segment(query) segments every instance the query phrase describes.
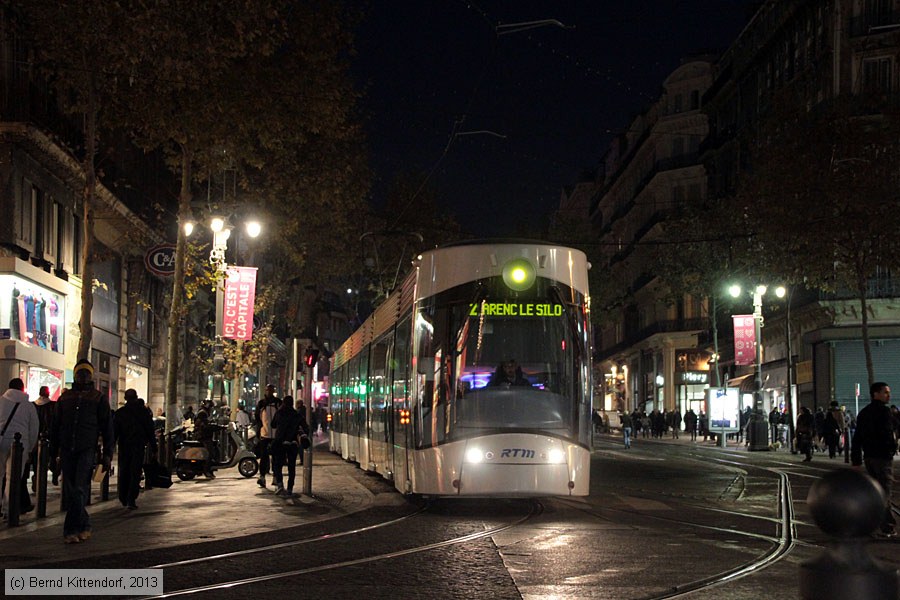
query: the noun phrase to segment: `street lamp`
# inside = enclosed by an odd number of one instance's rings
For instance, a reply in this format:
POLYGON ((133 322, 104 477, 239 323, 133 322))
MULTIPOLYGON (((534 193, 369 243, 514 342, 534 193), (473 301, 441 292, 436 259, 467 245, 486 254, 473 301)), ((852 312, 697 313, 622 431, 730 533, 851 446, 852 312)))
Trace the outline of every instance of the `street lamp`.
MULTIPOLYGON (((224 393, 224 346, 222 332, 224 316, 224 284, 228 265, 226 259, 226 253, 229 240, 231 236, 232 226, 227 216, 213 215, 210 219, 209 226, 213 234, 213 242, 209 258, 210 264, 214 266, 217 274, 216 281, 216 292, 215 327, 213 363, 213 382, 212 397, 214 402, 220 401, 224 393)), ((262 228, 261 224, 253 218, 245 222, 245 231, 249 237, 255 238, 260 235, 262 228)), ((186 235, 190 235, 194 229, 193 222, 187 222, 184 227, 186 235)))
MULTIPOLYGON (((762 395, 763 383, 761 367, 762 350, 761 337, 761 329, 764 324, 762 312, 762 299, 768 290, 766 285, 758 284, 751 293, 753 299, 754 313, 756 380, 756 390, 754 394, 753 409, 747 427, 747 435, 749 450, 766 450, 770 448, 768 442, 768 422, 762 411, 762 395)), ((741 295, 741 286, 734 284, 729 287, 729 293, 736 298, 741 295)), ((780 298, 784 298, 787 289, 779 285, 775 290, 775 295, 780 298)))

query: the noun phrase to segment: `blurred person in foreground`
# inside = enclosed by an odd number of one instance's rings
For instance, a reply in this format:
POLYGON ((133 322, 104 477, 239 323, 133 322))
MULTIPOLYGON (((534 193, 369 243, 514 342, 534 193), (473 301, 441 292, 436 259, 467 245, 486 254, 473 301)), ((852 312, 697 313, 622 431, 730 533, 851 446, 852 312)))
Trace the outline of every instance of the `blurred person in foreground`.
POLYGON ((896 522, 891 509, 891 495, 893 480, 893 457, 897 449, 897 443, 891 416, 890 401, 891 394, 890 387, 884 382, 875 382, 870 387, 871 403, 860 410, 857 419, 857 428, 851 444, 851 461, 855 468, 864 464, 867 473, 878 481, 885 494, 885 503, 880 528, 880 534, 885 537, 894 537, 896 522))

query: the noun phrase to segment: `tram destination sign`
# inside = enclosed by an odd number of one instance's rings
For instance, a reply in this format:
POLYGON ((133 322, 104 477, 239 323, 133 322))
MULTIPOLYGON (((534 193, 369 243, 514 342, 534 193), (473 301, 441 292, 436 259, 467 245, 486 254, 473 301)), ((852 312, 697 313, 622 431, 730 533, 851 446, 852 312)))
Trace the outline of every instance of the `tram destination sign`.
POLYGON ((536 317, 558 317, 563 315, 563 308, 562 304, 540 303, 522 302, 518 303, 498 302, 483 302, 469 304, 469 316, 480 316, 480 315, 491 316, 536 317))

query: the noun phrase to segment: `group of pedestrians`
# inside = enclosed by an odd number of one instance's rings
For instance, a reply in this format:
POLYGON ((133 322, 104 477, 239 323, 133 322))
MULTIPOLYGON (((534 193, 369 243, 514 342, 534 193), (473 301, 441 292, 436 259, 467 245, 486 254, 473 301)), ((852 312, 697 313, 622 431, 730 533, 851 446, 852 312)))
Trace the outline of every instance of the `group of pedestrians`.
MULTIPOLYGON (((12 447, 16 433, 20 434, 24 458, 20 478, 24 498, 29 498, 26 486, 29 463, 36 464, 36 453, 39 435, 46 436, 50 458, 49 467, 55 485, 62 477, 65 517, 63 528, 64 541, 69 544, 86 542, 92 535, 91 520, 86 508, 92 478, 98 465, 109 474, 115 446, 118 445, 118 499, 124 507, 135 511, 140 490, 142 472, 148 456, 157 456, 157 442, 152 413, 134 389, 125 390, 123 407, 113 412, 105 395, 96 389, 93 379, 93 366, 88 360, 79 360, 72 372, 74 381, 70 389, 64 390, 57 401, 51 401, 48 387, 42 387, 35 402, 30 401, 22 378, 15 378, 9 382, 9 388, 0 398, 0 480, 11 481, 12 447)), ((266 478, 271 468, 275 492, 280 495, 293 494, 297 459, 303 465, 301 450, 308 447, 310 430, 305 417, 305 407, 301 401, 296 411, 292 396, 277 398, 274 386, 269 385, 252 418, 246 410, 238 410, 235 420, 243 426, 255 425, 258 439, 256 450, 260 460, 259 486, 266 487, 266 478), (286 482, 283 473, 285 466, 288 472, 286 482)), ((204 445, 213 446, 212 433, 217 426, 204 405, 195 416, 190 406, 184 417, 194 420, 195 433, 204 445)), ((0 512, 5 520, 9 510, 9 495, 20 492, 5 484, 0 500, 0 512)))
POLYGON ((655 409, 650 412, 635 409, 632 413, 624 412, 619 416, 624 435, 626 440, 625 447, 630 449, 632 437, 644 437, 661 438, 668 434, 674 439, 679 439, 683 424, 685 433, 690 436, 691 441, 696 441, 699 435, 703 435, 705 441, 709 435, 708 426, 708 419, 702 409, 698 415, 690 408, 683 416, 678 410, 662 411, 655 409))
MULTIPOLYGON (((807 407, 801 405, 794 430, 798 450, 805 455, 804 462, 811 461, 814 446, 819 445, 823 450, 827 448, 830 458, 848 451, 853 466, 865 470, 879 485, 884 493, 884 503, 878 535, 890 538, 896 537, 896 521, 893 515, 891 503, 893 480, 893 457, 897 454, 900 435, 900 410, 890 404, 891 390, 886 382, 875 382, 870 387, 870 404, 863 408, 855 418, 849 411, 843 411, 836 401, 831 402, 827 410, 818 409, 816 415, 807 407)), ((651 432, 654 437, 659 438, 680 419, 655 410, 649 414, 637 410, 620 415, 625 448, 630 448, 632 438, 638 431, 651 432)), ((706 416, 702 413, 692 416, 690 409, 684 418, 685 431, 694 431, 695 418, 701 432, 706 433, 706 416)), ((774 410, 768 416, 774 440, 784 418, 774 410)))
POLYGON ((293 396, 276 397, 274 385, 268 384, 264 397, 258 402, 254 416, 257 435, 256 453, 260 461, 259 477, 257 482, 260 487, 267 487, 266 477, 272 466, 273 484, 276 495, 293 495, 297 459, 302 466, 304 460, 300 451, 308 446, 310 429, 305 417, 306 408, 302 400, 295 411, 293 396), (287 466, 287 480, 285 485, 283 470, 287 466))
POLYGON ((155 456, 156 440, 151 412, 133 389, 125 391, 125 404, 116 412, 111 411, 108 400, 94 385, 92 364, 86 360, 78 360, 73 371, 74 381, 70 389, 64 390, 57 401, 51 401, 49 388, 42 386, 34 402, 30 401, 21 377, 9 381, 9 388, 0 398, 0 476, 11 482, 12 443, 19 432, 25 459, 19 474, 22 490, 14 490, 6 483, 0 510, 6 519, 9 509, 9 494, 21 492, 24 512, 30 510, 30 500, 27 490, 28 475, 33 467, 37 477, 37 448, 39 436, 45 436, 49 457, 49 468, 54 486, 62 477, 65 517, 62 536, 67 544, 86 542, 92 535, 91 519, 86 509, 92 476, 98 464, 109 474, 115 446, 118 442, 118 497, 123 506, 133 510, 140 490, 140 481, 147 447, 155 456))

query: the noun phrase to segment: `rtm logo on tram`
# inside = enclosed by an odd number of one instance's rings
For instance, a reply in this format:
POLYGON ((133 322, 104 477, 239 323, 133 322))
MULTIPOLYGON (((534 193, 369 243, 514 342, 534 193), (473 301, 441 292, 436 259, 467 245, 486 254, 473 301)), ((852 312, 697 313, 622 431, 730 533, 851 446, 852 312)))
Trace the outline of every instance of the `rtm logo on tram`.
POLYGON ((501 452, 501 458, 534 458, 535 454, 535 451, 530 449, 514 448, 504 448, 501 452))
POLYGON ((563 308, 561 304, 538 303, 486 303, 474 303, 470 304, 470 316, 478 316, 483 313, 486 316, 533 316, 544 317, 561 316, 563 313, 563 308))

